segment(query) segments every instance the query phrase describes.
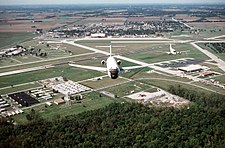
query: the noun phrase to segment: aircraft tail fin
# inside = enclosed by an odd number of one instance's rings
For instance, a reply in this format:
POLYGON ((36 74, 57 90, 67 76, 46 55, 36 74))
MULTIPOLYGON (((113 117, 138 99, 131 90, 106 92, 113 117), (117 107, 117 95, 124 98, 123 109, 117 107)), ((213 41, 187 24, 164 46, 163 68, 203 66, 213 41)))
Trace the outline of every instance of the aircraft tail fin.
POLYGON ((172 44, 170 44, 170 53, 175 53, 176 51, 176 50, 172 48, 172 44))
POLYGON ((108 46, 110 47, 110 53, 109 53, 111 58, 112 54, 112 45, 108 46))

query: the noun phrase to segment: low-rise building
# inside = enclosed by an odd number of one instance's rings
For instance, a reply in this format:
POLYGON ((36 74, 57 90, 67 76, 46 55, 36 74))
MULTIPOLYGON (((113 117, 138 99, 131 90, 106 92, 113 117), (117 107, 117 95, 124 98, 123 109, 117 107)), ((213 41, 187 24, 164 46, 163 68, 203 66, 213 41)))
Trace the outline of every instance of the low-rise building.
POLYGON ((194 72, 198 72, 209 68, 205 67, 207 66, 195 65, 190 65, 183 67, 179 67, 178 70, 188 73, 194 72))
POLYGON ((57 105, 65 103, 65 100, 64 100, 60 98, 55 100, 54 99, 54 103, 57 105))
POLYGON ((90 37, 95 38, 105 38, 106 36, 106 34, 104 33, 95 33, 90 35, 92 36, 90 37))

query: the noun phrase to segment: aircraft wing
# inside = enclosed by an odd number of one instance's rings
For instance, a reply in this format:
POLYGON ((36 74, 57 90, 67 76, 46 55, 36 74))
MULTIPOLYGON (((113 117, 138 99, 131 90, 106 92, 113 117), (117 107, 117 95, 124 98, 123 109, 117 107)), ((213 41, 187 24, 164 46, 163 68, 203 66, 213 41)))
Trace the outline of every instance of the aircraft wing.
POLYGON ((182 53, 187 53, 191 51, 189 50, 185 51, 179 51, 182 53))
POLYGON ((68 64, 71 66, 81 68, 93 70, 104 72, 108 71, 107 70, 107 68, 102 67, 88 66, 81 65, 73 64, 68 64))
POLYGON ((140 68, 147 67, 147 65, 143 65, 141 66, 133 66, 127 67, 123 67, 120 69, 124 71, 129 70, 136 69, 140 68))

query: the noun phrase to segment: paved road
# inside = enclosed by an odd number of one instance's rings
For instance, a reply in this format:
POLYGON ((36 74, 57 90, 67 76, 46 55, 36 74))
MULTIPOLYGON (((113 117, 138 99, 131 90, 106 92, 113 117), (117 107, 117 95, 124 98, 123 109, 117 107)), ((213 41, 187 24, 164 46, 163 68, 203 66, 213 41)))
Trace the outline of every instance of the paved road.
POLYGON ((218 67, 221 69, 225 72, 225 62, 210 52, 209 51, 202 48, 195 43, 200 43, 198 42, 192 42, 191 45, 192 45, 197 49, 199 50, 206 55, 212 59, 212 60, 217 62, 218 63, 218 67))

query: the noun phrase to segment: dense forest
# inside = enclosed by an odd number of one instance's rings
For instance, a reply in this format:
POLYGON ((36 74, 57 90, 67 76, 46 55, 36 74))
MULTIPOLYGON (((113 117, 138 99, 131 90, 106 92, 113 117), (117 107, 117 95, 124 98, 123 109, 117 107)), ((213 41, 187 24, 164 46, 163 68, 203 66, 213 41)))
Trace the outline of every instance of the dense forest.
POLYGON ((33 109, 27 117, 30 121, 27 125, 14 125, 1 118, 0 137, 0 147, 192 147, 225 147, 225 97, 218 95, 204 95, 197 92, 187 90, 179 86, 171 86, 169 90, 171 93, 179 95, 192 101, 189 107, 177 109, 175 108, 160 108, 148 107, 135 103, 114 103, 104 108, 93 111, 85 112, 77 115, 69 116, 62 118, 56 118, 51 121, 43 120, 33 109))

